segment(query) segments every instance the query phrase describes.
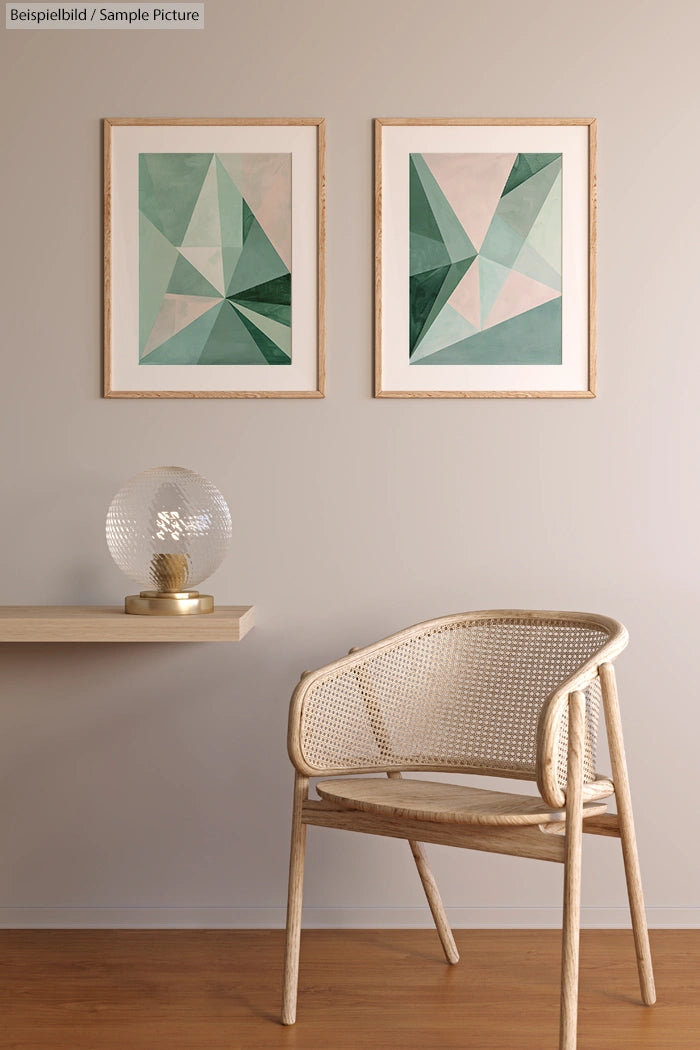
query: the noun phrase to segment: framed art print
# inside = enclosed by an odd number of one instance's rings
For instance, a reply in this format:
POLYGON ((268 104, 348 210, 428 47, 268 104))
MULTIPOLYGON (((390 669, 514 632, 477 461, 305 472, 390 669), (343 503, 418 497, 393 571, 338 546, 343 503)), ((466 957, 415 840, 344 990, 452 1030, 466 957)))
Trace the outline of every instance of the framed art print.
POLYGON ((106 397, 323 397, 324 389, 324 124, 322 119, 119 119, 104 120, 105 168, 105 338, 104 393, 106 397))
POLYGON ((595 395, 595 123, 594 119, 538 119, 380 119, 375 122, 376 205, 376 312, 375 397, 591 397, 595 395))

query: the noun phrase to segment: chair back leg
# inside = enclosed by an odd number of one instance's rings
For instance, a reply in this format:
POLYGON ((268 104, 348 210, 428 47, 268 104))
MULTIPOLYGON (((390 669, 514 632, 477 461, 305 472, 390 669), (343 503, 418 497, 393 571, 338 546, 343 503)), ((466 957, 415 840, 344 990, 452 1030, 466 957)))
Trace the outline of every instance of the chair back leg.
MULTIPOLYGON (((409 844, 445 956, 448 962, 453 965, 459 961, 459 953, 447 917, 436 882, 431 870, 424 847, 420 842, 409 840, 409 844)), ((402 774, 397 771, 392 771, 386 775, 391 779, 402 779, 402 774)))
POLYGON ((628 776, 614 670, 612 664, 607 663, 600 666, 600 676, 613 779, 617 806, 623 859, 634 938, 641 994, 644 1005, 652 1005, 656 1000, 656 995, 636 840, 628 776))
POLYGON ((447 962, 453 965, 459 962, 459 953, 454 938, 439 892, 437 885, 428 862, 424 847, 420 842, 409 840, 409 844, 421 881, 447 962))
POLYGON ((287 915, 283 991, 282 1022, 285 1026, 295 1024, 296 1016, 303 889, 306 831, 306 826, 302 821, 302 805, 308 797, 308 778, 295 773, 291 841, 287 915))
POLYGON ((579 964, 581 865, 582 842, 582 814, 583 760, 585 741, 585 699, 583 693, 576 691, 569 698, 568 764, 566 796, 566 833, 565 854, 561 1001, 559 1050, 576 1050, 579 964))

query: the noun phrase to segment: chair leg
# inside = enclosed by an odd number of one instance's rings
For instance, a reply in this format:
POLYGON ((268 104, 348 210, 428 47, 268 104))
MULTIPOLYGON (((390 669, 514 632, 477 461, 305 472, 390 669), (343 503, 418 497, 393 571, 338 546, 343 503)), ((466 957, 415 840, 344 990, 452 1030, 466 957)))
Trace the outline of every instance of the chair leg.
POLYGON ((437 885, 428 862, 424 848, 421 843, 409 840, 409 843, 430 909, 447 961, 454 966, 459 960, 459 953, 442 902, 437 885))
POLYGON ((655 986, 649 941, 629 785, 614 670, 611 664, 602 664, 600 674, 615 794, 617 805, 623 858, 636 953, 641 994, 644 1005, 652 1005, 656 1000, 655 986))
POLYGON ((295 777, 290 858, 284 971, 282 1017, 282 1024, 291 1025, 295 1023, 297 998, 303 886, 306 827, 301 818, 303 802, 308 798, 308 779, 297 773, 295 777))
MULTIPOLYGON (((420 842, 409 840, 409 844, 445 956, 448 962, 453 965, 459 961, 459 955, 434 876, 428 862, 424 847, 420 842)), ((386 775, 391 779, 402 779, 402 774, 398 771, 392 771, 386 775)))
POLYGON ((566 851, 565 856, 561 1001, 559 1050, 576 1050, 579 960, 582 831, 582 805, 583 759, 585 739, 585 698, 582 692, 573 692, 569 699, 568 766, 566 796, 566 851))

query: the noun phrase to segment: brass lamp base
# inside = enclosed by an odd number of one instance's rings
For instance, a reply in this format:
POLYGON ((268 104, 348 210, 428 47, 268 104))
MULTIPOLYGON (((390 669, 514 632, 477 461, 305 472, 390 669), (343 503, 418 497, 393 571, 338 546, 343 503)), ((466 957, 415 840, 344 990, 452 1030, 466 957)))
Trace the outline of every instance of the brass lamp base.
POLYGON ((125 613, 148 615, 186 615, 210 613, 214 611, 214 600, 212 595, 200 595, 198 591, 143 591, 138 595, 130 595, 125 598, 125 613))

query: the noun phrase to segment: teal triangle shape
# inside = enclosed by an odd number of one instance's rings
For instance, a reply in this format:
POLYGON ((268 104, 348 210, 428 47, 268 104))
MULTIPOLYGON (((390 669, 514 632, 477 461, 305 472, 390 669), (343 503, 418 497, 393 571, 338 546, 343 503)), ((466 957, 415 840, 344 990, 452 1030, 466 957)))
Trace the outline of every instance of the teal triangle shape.
POLYGON ((501 195, 503 197, 540 170, 563 156, 561 153, 518 153, 501 195))
POLYGON ((242 226, 243 242, 247 238, 251 228, 255 220, 254 214, 243 197, 242 200, 242 226))
POLYGON ((421 333, 420 338, 424 338, 459 283, 475 260, 474 258, 457 261, 451 265, 443 283, 436 296, 421 333))
POLYGON ((240 303, 244 307, 253 309, 263 316, 279 322, 288 326, 291 324, 291 306, 287 304, 280 304, 267 302, 263 300, 246 299, 243 295, 238 295, 228 300, 234 304, 240 303))
POLYGON ((279 277, 248 288, 243 289, 234 295, 229 295, 228 298, 235 301, 239 299, 243 302, 266 302, 279 305, 291 306, 291 275, 287 272, 279 277))
POLYGON ((482 245, 479 258, 486 258, 503 266, 512 267, 525 241, 525 237, 510 226, 499 214, 497 210, 492 219, 482 245))
MULTIPOLYGON (((443 244, 442 234, 436 220, 416 167, 416 158, 420 158, 420 154, 410 154, 409 159, 409 225, 411 237, 415 236, 422 237, 439 244, 443 244)), ((446 258, 438 265, 443 265, 449 263, 449 256, 444 248, 446 258)))
POLYGON ((535 221, 528 234, 526 245, 535 251, 541 259, 557 273, 561 275, 562 265, 562 179, 560 174, 555 181, 535 221))
POLYGON ((483 331, 478 332, 436 353, 415 362, 416 366, 427 364, 434 365, 469 365, 510 366, 559 365, 562 360, 562 301, 559 297, 483 331))
POLYGON ((139 210, 159 232, 165 237, 164 226, 160 213, 160 198, 153 184, 146 161, 146 155, 140 153, 139 158, 139 210))
POLYGON ((166 292, 174 294, 210 296, 218 296, 222 295, 185 257, 179 254, 166 292))
POLYGON ((449 271, 450 266, 444 266, 409 277, 409 349, 412 354, 421 337, 425 324, 449 271))
POLYGON ((142 212, 139 216, 139 355, 143 352, 159 313, 179 255, 177 250, 150 221, 142 212))
POLYGON ((223 302, 219 315, 199 358, 199 365, 257 365, 266 364, 266 360, 229 302, 223 302))
POLYGON ((409 277, 409 357, 425 334, 474 260, 474 258, 461 260, 446 267, 409 277))
POLYGON ((242 253, 242 247, 231 246, 222 248, 222 260, 224 279, 224 287, 228 287, 231 282, 242 253))
POLYGON ((152 351, 138 363, 143 366, 160 365, 196 365, 216 323, 219 314, 225 303, 221 302, 207 311, 194 321, 152 351))
POLYGON ((513 265, 512 269, 556 290, 561 291, 562 285, 561 275, 545 260, 537 253, 528 241, 526 241, 513 265))
POLYGON ((216 163, 212 161, 203 182, 182 239, 182 244, 189 247, 214 246, 221 246, 221 232, 220 211, 217 182, 216 163))
POLYGON ((510 268, 503 266, 484 257, 480 257, 479 266, 480 312, 480 322, 483 327, 491 310, 503 287, 510 273, 510 268))
POLYGON ((247 318, 236 310, 235 303, 233 306, 236 315, 248 331, 250 336, 257 347, 264 357, 267 364, 272 365, 287 365, 291 364, 291 357, 287 354, 278 346, 263 332, 258 328, 247 318))
POLYGON ((561 170, 561 157, 540 170, 500 199, 496 212, 496 215, 524 237, 526 237, 537 218, 561 170))
POLYGON ((216 161, 216 171, 221 243, 222 247, 240 249, 244 242, 245 233, 244 224, 244 202, 241 194, 218 157, 216 161))
POLYGON ((448 265, 451 261, 442 241, 434 240, 412 230, 410 234, 410 261, 409 270, 411 276, 448 265))
POLYGON ((148 153, 139 155, 139 208, 175 246, 181 245, 212 158, 212 153, 193 153, 171 154, 148 153))
POLYGON ((412 365, 444 348, 457 342, 473 334, 478 329, 447 303, 446 303, 422 340, 418 344, 410 361, 412 365))
POLYGON ((411 154, 413 166, 439 231, 441 239, 452 262, 474 257, 477 253, 475 248, 421 154, 411 154))
POLYGON ((227 296, 235 296, 238 292, 290 273, 258 221, 254 219, 245 238, 240 258, 226 290, 227 296))

